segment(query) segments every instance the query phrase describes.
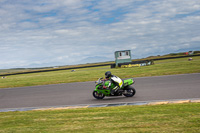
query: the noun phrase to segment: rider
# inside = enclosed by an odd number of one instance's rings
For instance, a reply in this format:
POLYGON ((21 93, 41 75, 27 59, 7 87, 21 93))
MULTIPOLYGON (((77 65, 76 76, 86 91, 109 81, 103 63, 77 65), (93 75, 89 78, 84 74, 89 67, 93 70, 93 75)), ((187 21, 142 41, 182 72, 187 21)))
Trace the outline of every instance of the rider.
POLYGON ((118 77, 114 75, 112 75, 110 71, 107 71, 105 74, 105 78, 108 80, 110 80, 110 82, 108 86, 111 91, 111 95, 114 95, 115 92, 123 86, 123 81, 118 77), (112 90, 110 87, 113 82, 115 85, 115 86, 112 90))

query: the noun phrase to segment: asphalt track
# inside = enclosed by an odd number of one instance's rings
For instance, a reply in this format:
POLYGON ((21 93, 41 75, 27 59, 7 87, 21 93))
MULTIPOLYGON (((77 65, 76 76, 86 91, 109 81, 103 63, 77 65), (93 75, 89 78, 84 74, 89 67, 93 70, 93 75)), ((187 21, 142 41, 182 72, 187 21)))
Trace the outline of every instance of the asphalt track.
POLYGON ((184 74, 178 75, 160 76, 148 77, 134 78, 135 82, 134 87, 136 90, 136 96, 129 98, 123 96, 117 97, 106 97, 102 100, 98 100, 93 98, 92 93, 94 89, 95 85, 94 81, 90 82, 69 83, 52 85, 26 87, 10 88, 0 89, 0 109, 18 108, 39 107, 43 108, 44 107, 58 106, 83 105, 107 104, 114 103, 123 103, 145 101, 160 100, 179 99, 200 98, 200 73, 196 73, 192 74, 184 74))

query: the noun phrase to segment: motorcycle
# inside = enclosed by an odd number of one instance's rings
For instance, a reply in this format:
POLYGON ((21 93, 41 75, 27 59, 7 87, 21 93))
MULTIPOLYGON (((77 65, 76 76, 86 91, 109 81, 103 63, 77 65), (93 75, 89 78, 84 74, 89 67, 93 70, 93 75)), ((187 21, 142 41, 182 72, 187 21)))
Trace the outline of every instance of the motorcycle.
POLYGON ((108 86, 110 82, 109 80, 106 80, 102 78, 100 78, 95 82, 96 84, 96 86, 93 92, 93 94, 94 98, 98 99, 102 99, 106 96, 121 96, 123 95, 127 97, 132 97, 134 96, 136 92, 135 88, 131 86, 131 85, 135 83, 136 82, 132 79, 129 79, 123 80, 123 86, 114 93, 114 95, 111 95, 111 88, 112 90, 115 86, 116 85, 112 83, 109 90, 108 86))

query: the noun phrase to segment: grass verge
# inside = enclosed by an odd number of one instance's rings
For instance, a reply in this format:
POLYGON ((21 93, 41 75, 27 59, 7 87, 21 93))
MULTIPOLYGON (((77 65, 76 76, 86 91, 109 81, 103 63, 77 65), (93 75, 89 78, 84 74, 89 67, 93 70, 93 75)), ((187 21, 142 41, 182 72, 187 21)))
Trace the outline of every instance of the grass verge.
POLYGON ((158 105, 126 106, 113 107, 95 108, 77 109, 57 110, 35 111, 13 112, 0 112, 0 132, 3 133, 16 132, 14 133, 37 132, 82 132, 95 132, 99 133, 108 132, 132 132, 158 132, 156 133, 165 132, 193 132, 195 133, 200 131, 200 103, 187 103, 183 104, 176 104, 158 105))

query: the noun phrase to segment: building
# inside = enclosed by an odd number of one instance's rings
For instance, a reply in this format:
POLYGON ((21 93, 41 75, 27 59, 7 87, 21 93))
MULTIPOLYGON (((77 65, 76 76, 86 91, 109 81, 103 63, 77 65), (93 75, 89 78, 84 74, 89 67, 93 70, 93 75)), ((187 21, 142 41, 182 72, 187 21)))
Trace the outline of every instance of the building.
POLYGON ((122 51, 115 51, 115 66, 117 67, 119 63, 123 63, 132 62, 131 57, 131 50, 124 50, 122 51))

